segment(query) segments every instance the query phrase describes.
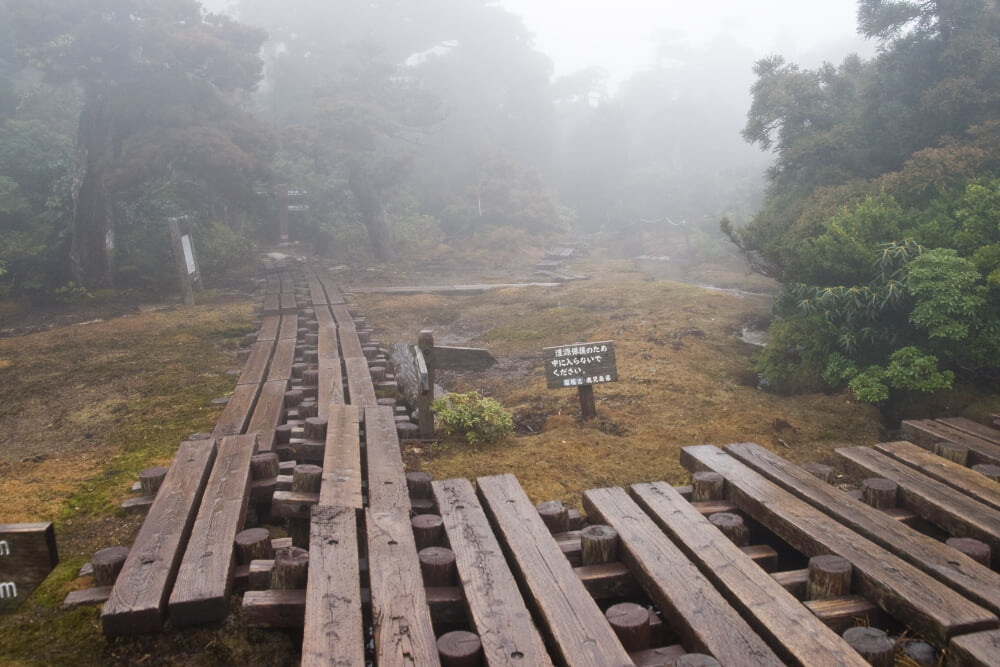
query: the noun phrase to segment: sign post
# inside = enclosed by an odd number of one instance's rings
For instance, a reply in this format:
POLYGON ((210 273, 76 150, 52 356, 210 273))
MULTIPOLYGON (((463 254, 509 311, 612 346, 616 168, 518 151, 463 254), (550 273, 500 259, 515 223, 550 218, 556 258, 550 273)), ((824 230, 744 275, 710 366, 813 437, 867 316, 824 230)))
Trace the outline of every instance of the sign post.
POLYGON ((613 340, 588 343, 579 343, 543 348, 543 356, 545 363, 547 385, 549 389, 569 387, 577 387, 581 406, 582 418, 586 420, 597 416, 593 390, 593 385, 619 381, 613 340))
POLYGON ((473 371, 485 370, 497 362, 486 349, 457 347, 435 346, 432 331, 424 330, 419 333, 417 347, 414 349, 418 390, 417 406, 420 432, 422 437, 432 437, 434 429, 434 418, 430 406, 434 399, 434 386, 436 370, 473 371))
POLYGON ((58 563, 58 556, 53 525, 49 523, 33 523, 29 524, 0 524, 0 614, 16 610, 21 604, 49 574, 58 563))
POLYGON ((186 222, 187 216, 168 218, 168 222, 174 255, 176 260, 182 294, 186 305, 193 306, 194 302, 193 289, 202 289, 200 274, 197 267, 192 238, 186 222))

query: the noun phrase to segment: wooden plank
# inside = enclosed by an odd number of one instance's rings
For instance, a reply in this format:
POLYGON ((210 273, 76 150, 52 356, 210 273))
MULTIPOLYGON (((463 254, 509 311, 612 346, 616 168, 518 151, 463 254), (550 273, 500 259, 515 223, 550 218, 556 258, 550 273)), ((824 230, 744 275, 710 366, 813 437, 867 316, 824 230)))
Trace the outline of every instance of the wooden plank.
POLYGON ((332 279, 325 277, 321 277, 320 280, 327 295, 327 302, 332 305, 343 304, 345 303, 343 295, 341 291, 333 281, 332 279))
MULTIPOLYGON (((298 311, 298 307, 296 301, 295 294, 290 291, 284 291, 279 295, 280 299, 280 311, 282 315, 295 315, 298 311)), ((286 290, 285 286, 283 286, 282 290, 286 290)))
POLYGON ((996 465, 1000 465, 1000 446, 966 434, 932 420, 904 420, 901 424, 900 430, 904 439, 931 451, 937 442, 946 441, 965 446, 969 448, 968 462, 969 466, 983 463, 996 465))
POLYGON ((350 403, 356 405, 367 408, 377 406, 377 400, 367 360, 363 358, 344 358, 344 365, 347 377, 348 392, 350 403))
POLYGON ((1000 563, 1000 513, 964 495, 957 494, 947 486, 915 471, 905 465, 871 449, 862 447, 836 449, 835 454, 848 470, 869 477, 885 477, 898 483, 899 502, 952 536, 973 537, 991 545, 994 555, 994 564, 1000 563))
POLYGON ((956 430, 1000 446, 1000 429, 987 426, 966 418, 958 417, 937 419, 938 422, 956 430))
POLYGON ((329 412, 325 453, 319 501, 320 505, 350 507, 358 509, 363 508, 360 436, 360 414, 358 406, 332 405, 329 412))
POLYGON ((280 293, 269 293, 265 295, 261 308, 261 311, 264 316, 280 314, 281 310, 280 293))
MULTIPOLYGON (((701 571, 698 577, 689 577, 686 573, 690 565, 681 564, 675 577, 660 580, 672 602, 671 626, 676 627, 674 617, 679 616, 687 632, 706 637, 710 641, 721 641, 733 657, 747 649, 732 630, 732 623, 742 628, 742 619, 732 622, 729 604, 735 606, 754 630, 760 634, 783 659, 806 667, 823 664, 855 665, 862 667, 867 664, 843 639, 833 632, 775 581, 769 577, 738 547, 717 529, 667 483, 632 485, 631 492, 637 503, 696 566, 701 571), (701 574, 713 583, 725 600, 702 596, 701 574), (712 608, 705 607, 704 600, 713 601, 712 608)), ((593 504, 605 523, 604 512, 612 512, 629 535, 640 529, 636 522, 626 520, 636 513, 622 489, 584 493, 584 502, 591 517, 588 503, 593 504)), ((648 548, 655 548, 654 540, 640 534, 638 542, 648 548)), ((725 661, 715 647, 706 644, 706 648, 720 661, 725 661)))
POLYGON ((513 476, 507 474, 477 479, 478 493, 483 507, 513 566, 523 588, 531 592, 532 598, 527 601, 534 609, 560 660, 568 665, 592 665, 596 667, 607 667, 633 664, 600 609, 588 593, 539 516, 537 511, 513 476))
POLYGON ((277 338, 279 340, 297 339, 298 334, 298 328, 299 328, 297 315, 292 314, 282 315, 281 324, 277 338))
POLYGON ((1000 667, 1000 631, 995 630, 966 635, 952 639, 946 659, 946 667, 1000 667))
POLYGON ((268 315, 263 317, 261 326, 257 334, 256 342, 272 341, 277 339, 281 319, 279 315, 268 315))
POLYGON ((228 613, 228 598, 232 589, 234 560, 234 539, 245 523, 250 479, 250 459, 257 451, 255 434, 223 437, 178 574, 177 581, 169 600, 169 613, 172 625, 180 626, 222 621, 228 613))
POLYGON ((353 324, 347 325, 341 325, 338 320, 338 333, 340 344, 341 355, 345 360, 350 359, 364 359, 364 353, 358 336, 353 324))
POLYGON ((876 450, 919 471, 944 484, 996 509, 1000 509, 1000 484, 983 475, 955 462, 936 455, 908 442, 876 443, 876 450))
POLYGON ((218 420, 213 431, 213 437, 220 438, 230 435, 237 435, 245 433, 255 408, 261 387, 261 384, 243 384, 236 387, 218 420))
POLYGON ((408 509, 395 509, 380 511, 369 507, 366 513, 368 556, 371 585, 371 598, 376 664, 380 666, 413 665, 439 665, 438 652, 428 607, 408 509))
POLYGON ((1000 574, 989 569, 948 547, 943 543, 900 523, 894 518, 882 512, 873 512, 869 506, 819 479, 762 447, 751 442, 726 446, 728 453, 776 484, 880 546, 892 552, 981 605, 996 613, 1000 613, 1000 574))
POLYGON ((362 614, 356 509, 352 507, 315 507, 312 514, 309 548, 309 569, 306 590, 304 628, 301 664, 305 667, 318 667, 322 665, 356 665, 360 667, 365 664, 365 640, 362 614))
POLYGON ((345 404, 342 369, 340 359, 333 359, 320 359, 318 366, 318 375, 317 402, 318 416, 322 418, 329 418, 330 405, 341 405, 345 404))
POLYGON ((282 339, 277 342, 266 380, 271 381, 283 380, 288 381, 292 379, 292 366, 294 362, 295 355, 296 339, 282 339))
POLYGON ((251 418, 246 429, 246 433, 256 433, 258 437, 258 448, 262 451, 269 451, 273 449, 276 438, 276 427, 281 424, 284 415, 285 395, 288 385, 286 379, 264 383, 262 387, 251 418))
POLYGON ((276 590, 248 591, 244 593, 242 609, 242 621, 245 626, 256 628, 302 628, 304 624, 306 590, 276 590))
POLYGON ((263 340, 255 343, 251 348, 251 352, 236 385, 251 384, 259 384, 264 381, 275 345, 275 340, 263 340))
POLYGON ((485 660, 491 667, 499 665, 552 665, 543 641, 533 623, 497 541, 470 482, 464 478, 432 482, 432 487, 450 546, 456 557, 456 565, 465 593, 472 625, 482 641, 485 660))
POLYGON ((321 282, 313 273, 306 276, 310 297, 310 302, 316 310, 328 305, 329 303, 321 282))
POLYGON ((140 529, 101 615, 102 628, 106 635, 111 636, 154 633, 161 630, 167 610, 168 597, 176 576, 216 454, 215 439, 183 442, 178 450, 146 519, 140 529))
MULTIPOLYGON (((583 505, 591 520, 611 526, 618 532, 620 557, 657 607, 670 627, 689 651, 711 654, 723 664, 760 665, 779 665, 784 664, 686 556, 621 488, 587 490, 583 495, 583 505)), ((710 532, 706 537, 706 549, 714 535, 710 532)))
POLYGON ((943 647, 952 636, 996 627, 1000 623, 995 616, 906 562, 788 493, 713 445, 682 448, 680 463, 689 470, 712 470, 725 476, 731 499, 743 511, 807 557, 825 554, 835 554, 847 559, 853 564, 852 590, 877 604, 890 615, 925 635, 929 640, 943 647))
POLYGON ((393 411, 388 405, 364 408, 365 441, 367 457, 369 507, 377 511, 399 509, 409 511, 411 507, 393 411))
POLYGON ((49 521, 17 524, 0 524, 0 614, 17 609, 48 576, 59 562, 54 526, 49 521))
MULTIPOLYGON (((331 319, 329 324, 320 322, 318 332, 318 360, 321 362, 326 360, 339 362, 340 356, 336 329, 332 324, 332 317, 327 310, 326 317, 331 319)), ((317 311, 317 320, 321 320, 320 313, 321 311, 317 311)))

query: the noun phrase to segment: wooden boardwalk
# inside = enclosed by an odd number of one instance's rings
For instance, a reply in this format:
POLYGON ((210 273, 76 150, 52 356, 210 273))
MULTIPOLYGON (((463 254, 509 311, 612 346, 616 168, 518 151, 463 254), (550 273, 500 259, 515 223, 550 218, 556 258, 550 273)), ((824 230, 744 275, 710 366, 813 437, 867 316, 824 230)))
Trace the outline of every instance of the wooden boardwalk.
POLYGON ((389 384, 374 384, 368 365, 386 363, 369 329, 323 272, 306 269, 303 275, 269 275, 260 310, 260 327, 232 396, 210 439, 183 442, 103 609, 104 633, 119 636, 225 620, 234 601, 242 606, 243 623, 260 628, 303 628, 302 665, 665 665, 687 654, 709 654, 724 665, 868 665, 842 634, 860 624, 927 641, 949 665, 1000 665, 1000 484, 970 466, 1000 461, 1000 432, 961 420, 907 423, 907 440, 836 452, 848 472, 892 480, 897 505, 879 510, 754 443, 684 448, 680 462, 698 475, 690 487, 674 488, 661 482, 586 491, 581 498, 586 518, 551 503, 538 508, 511 475, 436 481, 404 470, 396 422, 403 413, 389 384), (836 593, 824 594, 810 566, 834 555, 849 566, 849 578, 836 593), (953 536, 974 540, 992 552, 992 560, 962 553, 944 542, 953 536), (940 442, 956 443, 969 453, 964 464, 932 453, 940 442), (306 557, 306 577, 294 574, 306 557))

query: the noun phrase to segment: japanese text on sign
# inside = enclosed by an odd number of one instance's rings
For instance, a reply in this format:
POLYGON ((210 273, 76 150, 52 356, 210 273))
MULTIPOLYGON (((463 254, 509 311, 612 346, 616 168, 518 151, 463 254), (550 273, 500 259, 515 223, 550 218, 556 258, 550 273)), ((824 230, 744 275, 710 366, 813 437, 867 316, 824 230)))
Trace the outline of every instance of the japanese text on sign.
POLYGON ((613 341, 605 341, 593 343, 578 343, 542 349, 545 362, 548 388, 575 387, 613 382, 618 380, 613 341))

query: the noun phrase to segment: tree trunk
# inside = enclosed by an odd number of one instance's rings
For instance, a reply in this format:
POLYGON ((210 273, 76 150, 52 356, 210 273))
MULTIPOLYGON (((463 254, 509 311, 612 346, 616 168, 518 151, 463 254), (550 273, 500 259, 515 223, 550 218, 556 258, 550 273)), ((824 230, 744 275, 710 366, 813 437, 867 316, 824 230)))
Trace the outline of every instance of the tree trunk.
POLYGON ((393 248, 391 232, 386 221, 380 195, 371 175, 362 165, 356 163, 349 166, 348 184, 357 201, 363 222, 367 230, 373 253, 376 260, 382 262, 392 261, 395 257, 393 248))
POLYGON ((76 172, 73 185, 73 229, 70 256, 71 273, 75 281, 88 289, 112 286, 114 235, 111 197, 108 188, 108 179, 113 151, 113 122, 107 91, 91 85, 86 92, 86 100, 80 117, 77 140, 78 150, 76 172))

